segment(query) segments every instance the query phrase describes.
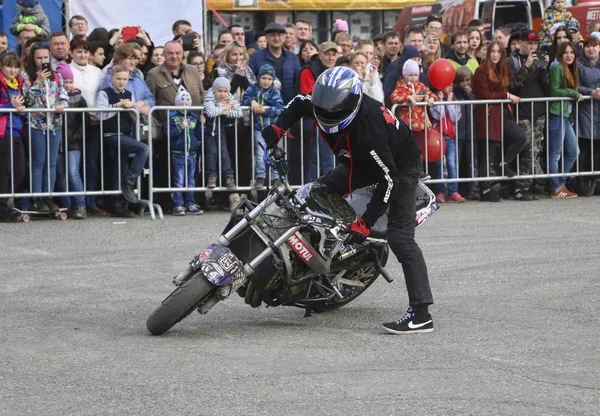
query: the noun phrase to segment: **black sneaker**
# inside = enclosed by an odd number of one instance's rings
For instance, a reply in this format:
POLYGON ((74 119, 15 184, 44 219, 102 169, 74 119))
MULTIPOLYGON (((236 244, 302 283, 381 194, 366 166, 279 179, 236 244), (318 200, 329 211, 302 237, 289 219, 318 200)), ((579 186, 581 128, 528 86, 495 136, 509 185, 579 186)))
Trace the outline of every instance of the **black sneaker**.
POLYGON ((225 185, 228 191, 233 191, 237 189, 236 182, 235 184, 235 179, 233 175, 226 175, 225 178, 225 185))
POLYGON ((111 217, 127 218, 131 218, 135 217, 135 214, 129 210, 124 207, 114 207, 112 212, 111 213, 111 217))
POLYGON ((485 202, 500 202, 503 200, 502 199, 494 190, 490 189, 487 193, 481 193, 481 197, 480 201, 485 202))
POLYGON ((411 307, 409 307, 405 315, 398 321, 383 324, 383 328, 388 332, 394 334, 430 333, 434 330, 431 314, 428 314, 427 320, 424 322, 415 322, 415 316, 411 307))
POLYGON ((60 208, 53 200, 52 198, 46 198, 45 201, 49 211, 52 212, 58 212, 60 208))
POLYGON ((30 210, 32 211, 39 212, 50 212, 50 210, 44 199, 40 198, 39 198, 35 200, 31 206, 30 210))
POLYGON ((130 184, 123 180, 122 185, 122 192, 124 199, 130 203, 137 203, 138 201, 137 195, 135 194, 134 190, 134 186, 130 184))
POLYGON ((513 193, 513 198, 518 201, 530 201, 537 200, 537 197, 536 197, 528 191, 524 189, 522 190, 515 190, 513 193))
POLYGON ((497 176, 503 176, 511 178, 517 175, 518 174, 511 169, 507 166, 509 165, 505 164, 501 166, 494 166, 494 170, 497 176))
POLYGON ((478 201, 481 199, 480 194, 478 191, 472 190, 474 191, 470 191, 467 197, 468 200, 477 201, 478 201))

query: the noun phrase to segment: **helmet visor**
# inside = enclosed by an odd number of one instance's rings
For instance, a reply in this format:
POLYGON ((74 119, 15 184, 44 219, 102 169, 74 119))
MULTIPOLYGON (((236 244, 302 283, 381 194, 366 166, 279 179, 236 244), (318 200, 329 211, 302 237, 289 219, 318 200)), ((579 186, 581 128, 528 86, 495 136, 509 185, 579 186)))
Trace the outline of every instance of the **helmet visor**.
POLYGON ((314 106, 326 111, 347 110, 351 110, 355 109, 360 99, 360 94, 352 94, 348 88, 340 89, 328 87, 325 85, 318 83, 313 87, 312 100, 314 106))

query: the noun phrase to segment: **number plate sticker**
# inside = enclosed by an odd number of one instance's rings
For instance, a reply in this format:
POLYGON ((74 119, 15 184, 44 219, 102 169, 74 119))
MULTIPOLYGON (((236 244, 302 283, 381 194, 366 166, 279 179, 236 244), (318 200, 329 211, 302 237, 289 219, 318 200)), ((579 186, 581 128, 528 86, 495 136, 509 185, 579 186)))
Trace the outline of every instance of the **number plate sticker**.
POLYGON ((224 286, 238 279, 243 277, 243 264, 228 247, 224 247, 214 243, 205 249, 189 263, 196 270, 200 270, 210 282, 216 286, 224 286))

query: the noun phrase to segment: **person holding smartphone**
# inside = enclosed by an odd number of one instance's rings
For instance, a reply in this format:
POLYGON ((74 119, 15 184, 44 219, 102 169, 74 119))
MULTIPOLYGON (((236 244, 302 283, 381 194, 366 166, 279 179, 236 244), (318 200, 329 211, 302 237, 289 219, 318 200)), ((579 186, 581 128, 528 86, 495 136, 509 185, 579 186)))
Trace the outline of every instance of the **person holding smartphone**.
MULTIPOLYGON (((538 50, 540 39, 536 32, 529 30, 521 33, 521 49, 512 53, 507 61, 509 72, 510 85, 509 92, 521 98, 535 98, 548 96, 549 88, 549 73, 548 69, 549 59, 548 55, 538 50)), ((521 101, 518 105, 518 124, 524 129, 527 139, 527 143, 519 155, 519 175, 544 174, 540 162, 539 157, 542 147, 546 117, 546 104, 542 102, 534 103, 521 101)), ((531 192, 532 180, 521 180, 516 183, 512 196, 517 200, 529 201, 538 198, 531 192)))
MULTIPOLYGON (((28 59, 23 84, 23 93, 28 108, 39 108, 55 110, 50 112, 35 112, 30 114, 30 140, 32 193, 53 192, 56 179, 56 166, 61 139, 62 125, 62 115, 64 108, 68 107, 69 100, 62 77, 51 69, 50 50, 46 44, 38 43, 31 48, 28 59)), ((35 211, 46 212, 57 211, 59 207, 49 198, 36 198, 30 208, 35 211)), ((24 201, 24 205, 29 209, 29 201, 24 201)))

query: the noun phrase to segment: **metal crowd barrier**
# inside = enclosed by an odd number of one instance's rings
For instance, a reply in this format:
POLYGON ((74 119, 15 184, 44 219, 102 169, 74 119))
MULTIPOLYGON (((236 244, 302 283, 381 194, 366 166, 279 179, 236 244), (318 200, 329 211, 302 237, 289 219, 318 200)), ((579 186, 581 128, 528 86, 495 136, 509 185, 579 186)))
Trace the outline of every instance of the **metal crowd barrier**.
MULTIPOLYGON (((205 173, 206 159, 206 133, 203 127, 200 131, 200 150, 198 156, 198 171, 202 176, 198 184, 191 187, 185 176, 184 188, 173 187, 172 153, 169 145, 171 137, 168 128, 162 145, 166 147, 167 157, 165 166, 156 167, 153 157, 159 134, 151 121, 157 112, 166 112, 165 122, 169 123, 169 111, 175 110, 182 111, 182 107, 170 106, 152 107, 147 116, 150 121, 146 127, 141 121, 138 111, 115 108, 93 108, 77 109, 67 108, 62 120, 68 128, 67 113, 117 113, 121 118, 121 113, 132 113, 134 117, 135 139, 141 141, 140 132, 143 128, 148 129, 148 143, 150 156, 148 160, 148 199, 140 200, 141 207, 140 216, 148 209, 152 219, 164 217, 160 205, 153 203, 156 194, 178 192, 208 192, 228 191, 223 182, 223 169, 217 168, 219 186, 213 189, 207 188, 207 178, 205 173), (159 175, 160 168, 166 169, 166 178, 159 175), (163 182, 159 187, 157 179, 163 182)), ((479 162, 477 152, 477 145, 482 139, 489 142, 489 137, 481 138, 476 137, 475 128, 474 105, 485 105, 488 113, 489 106, 499 104, 501 108, 501 120, 503 125, 505 105, 511 103, 510 100, 480 100, 435 102, 434 105, 459 106, 469 110, 461 116, 470 115, 470 137, 466 138, 470 145, 468 157, 471 167, 466 173, 461 167, 459 151, 456 152, 456 160, 457 178, 448 178, 443 167, 443 157, 440 162, 442 167, 440 177, 426 180, 431 184, 490 181, 545 179, 555 177, 590 176, 600 176, 593 159, 594 149, 594 112, 594 100, 586 95, 585 100, 591 100, 591 148, 589 170, 580 170, 580 161, 578 157, 573 172, 550 174, 537 168, 534 162, 530 172, 520 173, 521 154, 516 158, 517 176, 509 177, 490 174, 481 177, 478 172, 479 162)), ((229 149, 236 185, 236 192, 254 192, 253 185, 255 181, 256 163, 254 152, 254 118, 250 107, 242 107, 249 120, 247 137, 240 137, 237 121, 233 123, 234 139, 234 149, 229 149), (250 177, 246 178, 247 183, 240 184, 240 162, 249 162, 251 167, 250 177), (242 153, 241 149, 250 149, 250 155, 242 153)), ((312 137, 313 131, 307 132, 307 127, 313 123, 301 121, 295 131, 296 139, 285 139, 280 145, 287 150, 291 168, 297 171, 297 182, 294 186, 301 186, 307 179, 305 163, 316 162, 316 172, 311 172, 312 176, 318 176, 326 172, 321 170, 320 162, 325 156, 318 144, 322 141, 317 137, 312 137), (305 151, 305 143, 313 140, 317 143, 312 162, 305 151)), ((51 191, 47 193, 32 192, 31 162, 32 158, 29 151, 29 177, 28 190, 18 189, 12 177, 9 194, 0 194, 0 198, 44 197, 75 196, 105 196, 121 194, 120 180, 118 189, 106 189, 104 181, 105 162, 104 148, 100 145, 99 190, 88 190, 86 182, 86 158, 82 157, 82 173, 83 191, 77 192, 69 189, 68 172, 68 157, 65 157, 66 190, 63 192, 51 191)), ((547 98, 521 99, 523 103, 545 103, 545 114, 544 141, 548 143, 549 133, 548 119, 550 102, 558 101, 571 101, 574 106, 573 114, 577 114, 575 128, 576 136, 579 137, 579 103, 568 98, 551 97, 547 98)), ((534 154, 534 110, 532 106, 529 118, 532 127, 529 141, 532 159, 534 154)), ((224 151, 219 135, 217 146, 217 167, 221 166, 221 156, 224 151)), ((83 117, 83 126, 82 155, 86 154, 86 143, 85 134, 88 122, 83 117)), ((54 112, 54 109, 25 109, 24 111, 31 119, 31 113, 54 112)), ((505 139, 501 125, 500 160, 504 160, 504 151, 505 139)), ((203 106, 185 107, 185 111, 193 111, 202 115, 204 110, 203 106)), ((497 155, 489 155, 489 148, 484 157, 488 167, 497 155)), ((119 136, 117 168, 121 173, 121 153, 119 136)), ((428 159, 428 134, 426 129, 424 160, 428 159)), ((7 137, 12 133, 12 118, 8 116, 7 137)), ((49 129, 46 133, 46 149, 49 156, 50 146, 49 129)), ((98 122, 100 132, 100 139, 104 136, 104 122, 98 122)), ((432 164, 424 163, 424 172, 429 173, 432 164)), ((397 110, 407 105, 394 105, 391 110, 396 114, 397 110)), ((546 145, 545 156, 546 167, 549 161, 549 151, 546 145)), ((16 113, 16 109, 3 109, 0 113, 16 113)), ((516 119, 520 119, 518 105, 514 106, 516 119)), ((25 138, 23 143, 31 148, 31 133, 27 142, 25 138)), ((62 140, 67 152, 69 136, 62 140)), ((141 176, 138 180, 138 193, 142 190, 141 176)), ((458 122, 455 126, 456 136, 460 135, 458 122)), ((11 160, 15 160, 11 140, 11 160)), ((486 118, 486 127, 489 133, 489 120, 486 118)), ((544 154, 540 153, 538 157, 543 162, 544 154)), ((416 103, 424 107, 428 103, 416 103)), ((184 165, 187 173, 187 157, 184 165)), ((186 136, 185 149, 188 144, 186 136)), ((220 117, 216 123, 222 122, 220 117)), ((564 169, 564 157, 562 163, 564 169)))
MULTIPOLYGON (((167 172, 167 186, 157 186, 154 177, 150 179, 149 187, 150 199, 157 193, 188 192, 216 192, 229 191, 223 184, 224 176, 220 164, 222 153, 228 150, 232 164, 236 185, 236 192, 251 192, 255 190, 253 186, 256 179, 256 161, 254 151, 254 137, 255 129, 253 113, 250 107, 242 106, 243 113, 249 117, 249 125, 245 129, 250 132, 244 137, 240 137, 237 119, 231 119, 234 132, 234 149, 224 149, 221 143, 221 117, 214 122, 218 123, 217 158, 217 188, 207 189, 207 177, 205 173, 206 159, 206 132, 202 128, 200 142, 200 149, 198 157, 198 166, 200 167, 201 181, 192 187, 188 186, 187 175, 185 179, 185 186, 181 188, 173 187, 173 177, 171 164, 172 152, 169 145, 167 152, 168 167, 167 172), (251 173, 246 183, 240 185, 240 161, 250 159, 251 173), (240 147, 250 148, 250 155, 241 154, 240 147)), ((280 144, 288 153, 288 159, 292 167, 298 167, 299 181, 291 186, 299 187, 303 184, 307 175, 304 166, 306 157, 302 138, 306 135, 303 119, 297 127, 300 136, 293 139, 284 138, 280 144)), ((151 109, 148 115, 149 120, 160 111, 165 116, 160 118, 165 123, 169 123, 169 111, 192 111, 204 116, 204 106, 189 106, 182 110, 182 107, 174 106, 158 106, 151 109)), ((325 173, 320 167, 321 157, 320 141, 315 136, 316 151, 317 177, 325 173)), ((150 154, 154 153, 157 136, 156 132, 151 129, 149 137, 150 154)), ((168 128, 166 137, 162 137, 164 133, 159 134, 167 143, 171 142, 171 132, 168 128)), ((154 161, 150 160, 149 168, 152 173, 155 169, 154 161)), ((266 182, 270 179, 271 171, 267 170, 266 182)), ((186 136, 184 147, 188 149, 188 142, 186 136)), ((185 172, 187 170, 187 159, 184 165, 185 172)))
MULTIPOLYGON (((580 103, 573 99, 564 97, 521 98, 521 103, 532 103, 530 117, 520 117, 518 104, 513 104, 515 118, 516 122, 524 119, 529 120, 531 127, 529 142, 533 160, 531 173, 520 174, 521 154, 516 157, 516 176, 511 177, 490 175, 480 176, 476 171, 480 163, 476 154, 477 144, 482 140, 489 141, 489 119, 486 119, 486 138, 477 138, 475 132, 475 122, 474 105, 485 105, 487 114, 492 105, 501 105, 501 121, 500 160, 504 160, 505 140, 504 129, 505 105, 513 103, 509 100, 476 100, 454 101, 436 101, 433 106, 459 106, 463 108, 467 107, 470 118, 470 134, 468 138, 471 150, 469 160, 472 167, 468 173, 460 169, 460 154, 456 151, 457 178, 447 178, 443 168, 441 178, 432 178, 425 181, 426 183, 433 184, 455 182, 468 182, 545 179, 556 177, 591 176, 600 176, 600 170, 595 170, 594 160, 594 106, 599 104, 590 96, 584 96, 584 101, 591 100, 591 126, 590 143, 591 147, 590 156, 590 170, 580 170, 580 160, 578 156, 573 171, 553 174, 548 173, 547 169, 550 159, 548 146, 550 131, 548 123, 550 113, 549 109, 550 103, 557 102, 570 101, 574 107, 572 114, 576 114, 574 132, 579 143, 579 119, 580 115, 579 108, 580 103), (536 165, 534 155, 534 103, 545 103, 545 122, 543 139, 545 143, 545 161, 546 172, 535 172, 536 165)), ((423 157, 426 162, 429 158, 428 147, 428 132, 427 128, 424 132, 425 142, 423 157)), ((395 104, 390 110, 397 115, 400 108, 408 108, 415 107, 405 104, 395 104)), ((487 151, 485 161, 488 167, 492 164, 496 155, 491 155, 487 151)), ((561 152, 561 163, 560 170, 564 171, 564 136, 563 139, 563 148, 561 152)), ((430 175, 431 164, 440 162, 424 163, 424 172, 430 175)), ((564 112, 561 104, 561 130, 564 130, 564 112)), ((458 123, 455 124, 456 137, 459 137, 458 123)), ((415 105, 427 107, 427 103, 420 102, 415 105)), ((441 122, 439 134, 443 141, 441 122)), ((409 121, 412 121, 411 112, 409 112, 409 121)), ((540 153, 537 157, 540 158, 544 155, 540 153)), ((463 112, 462 117, 466 116, 463 112)))
MULTIPOLYGON (((49 125, 46 130, 47 185, 49 192, 32 192, 33 182, 31 119, 31 113, 47 113, 47 119, 51 113, 56 113, 55 109, 26 108, 19 114, 27 114, 27 123, 22 135, 23 144, 26 149, 24 154, 28 155, 25 161, 25 166, 29 165, 29 171, 25 173, 29 180, 22 183, 18 190, 14 180, 14 170, 15 164, 13 144, 13 121, 10 115, 7 119, 7 127, 5 136, 2 140, 10 140, 10 158, 11 168, 10 193, 0 194, 0 198, 26 198, 49 197, 96 196, 116 196, 122 194, 121 181, 119 177, 117 189, 106 189, 104 180, 105 172, 105 155, 103 143, 105 121, 97 118, 93 121, 86 121, 86 117, 82 117, 82 125, 83 135, 82 139, 81 176, 83 191, 74 191, 69 189, 69 167, 68 148, 70 138, 63 134, 69 127, 67 114, 72 113, 94 114, 103 113, 117 113, 117 127, 120 132, 121 122, 121 113, 128 113, 128 116, 133 116, 133 124, 135 131, 134 138, 140 142, 140 114, 135 110, 116 108, 65 108, 62 116, 61 137, 59 152, 60 157, 60 148, 64 153, 64 169, 65 191, 60 192, 52 190, 50 176, 51 171, 50 164, 50 132, 49 125), (87 190, 87 174, 86 141, 86 130, 92 123, 99 127, 100 150, 99 177, 99 190, 87 190)), ((138 203, 141 207, 140 216, 148 209, 152 218, 155 218, 154 206, 149 200, 139 199, 138 203)), ((117 133, 117 171, 120 176, 121 168, 121 133, 117 133)), ((20 113, 15 109, 1 109, 0 114, 20 113)), ((137 181, 138 196, 141 194, 141 174, 137 181)), ((161 217, 163 212, 159 211, 161 217)))

